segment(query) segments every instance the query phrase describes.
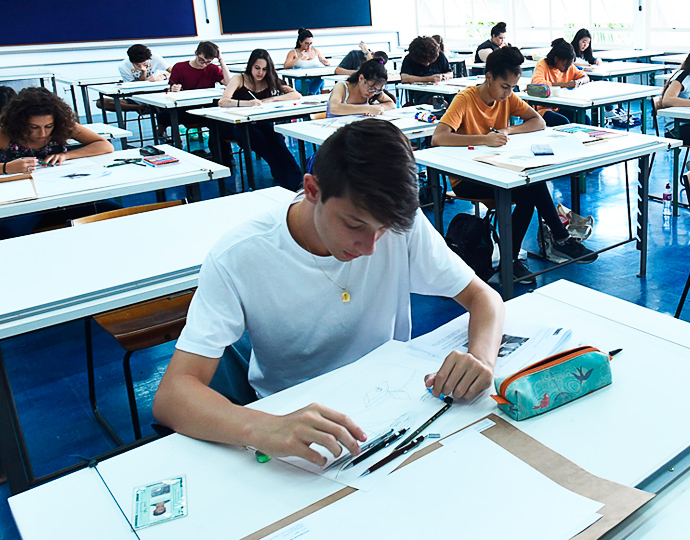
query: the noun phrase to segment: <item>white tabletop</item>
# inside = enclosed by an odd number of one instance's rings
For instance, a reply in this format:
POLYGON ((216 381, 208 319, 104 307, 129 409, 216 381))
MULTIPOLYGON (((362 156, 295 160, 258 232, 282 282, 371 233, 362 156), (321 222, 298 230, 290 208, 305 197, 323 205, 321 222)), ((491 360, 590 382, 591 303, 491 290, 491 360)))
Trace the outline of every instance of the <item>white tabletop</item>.
POLYGON ((0 339, 174 292, 195 286, 198 269, 211 247, 227 230, 269 207, 288 201, 294 194, 280 187, 204 201, 85 225, 0 241, 0 259, 4 261, 2 277, 6 285, 0 305, 0 339))
POLYGON ((636 62, 612 61, 614 62, 604 62, 599 65, 584 66, 583 71, 592 78, 603 77, 616 77, 662 71, 668 69, 667 65, 636 62))
MULTIPOLYGON (((299 140, 320 145, 340 127, 347 123, 364 119, 364 116, 344 116, 304 122, 282 124, 274 126, 274 130, 286 136, 294 137, 299 140)), ((408 139, 416 139, 431 136, 435 130, 437 123, 422 122, 414 118, 414 114, 418 111, 418 107, 410 107, 403 109, 394 109, 386 112, 374 118, 390 121, 399 128, 408 139)))
MULTIPOLYGON (((401 83, 397 85, 397 89, 451 95, 457 94, 465 88, 482 84, 485 79, 485 75, 478 75, 449 79, 439 83, 401 83)), ((530 77, 520 77, 517 87, 523 89, 532 82, 530 77)))
POLYGON ((152 82, 148 81, 141 81, 113 84, 99 84, 91 86, 90 88, 103 95, 112 96, 123 95, 121 96, 132 95, 140 93, 156 92, 160 92, 168 89, 170 85, 168 80, 152 82))
POLYGON ((621 60, 643 58, 648 58, 658 54, 661 52, 657 50, 629 49, 622 49, 620 50, 595 50, 594 53, 595 58, 600 58, 607 61, 621 60))
MULTIPOLYGON (((537 65, 537 61, 525 59, 523 62, 520 67, 521 67, 523 71, 528 70, 534 69, 537 65)), ((466 60, 466 65, 467 69, 475 68, 480 69, 484 69, 486 63, 482 62, 475 62, 472 60, 466 60)))
POLYGON ((682 64, 688 56, 688 54, 683 53, 679 54, 665 55, 655 56, 650 59, 654 62, 657 62, 669 64, 682 64))
POLYGON ((107 168, 117 158, 141 158, 138 149, 121 150, 113 153, 67 161, 58 167, 37 171, 34 177, 38 198, 31 200, 0 205, 0 217, 7 217, 111 198, 136 193, 141 193, 185 185, 230 176, 230 170, 226 167, 167 145, 158 145, 161 150, 179 159, 178 163, 153 167, 139 166, 131 164, 107 168), (82 172, 91 174, 86 177, 69 177, 65 175, 82 172))
POLYGON ((97 123, 92 123, 88 124, 82 124, 82 126, 92 131, 109 139, 127 138, 133 135, 131 131, 119 128, 119 127, 113 124, 97 123))
POLYGON ((622 101, 628 101, 661 95, 662 87, 608 81, 595 81, 570 89, 562 89, 558 96, 552 94, 549 98, 530 96, 523 92, 516 93, 523 100, 541 105, 557 106, 569 106, 579 108, 588 108, 615 103, 622 101))
MULTIPOLYGON (((395 71, 388 71, 387 84, 396 83, 401 81, 401 76, 399 72, 395 71)), ((348 80, 346 79, 351 75, 341 75, 335 74, 321 77, 325 80, 336 81, 336 82, 348 80)))
POLYGON ((690 107, 670 107, 657 110, 657 115, 663 117, 678 118, 676 119, 689 120, 690 118, 690 107))
POLYGON ((216 107, 197 109, 187 111, 191 114, 227 123, 236 124, 252 122, 262 120, 271 120, 325 112, 329 94, 324 94, 310 96, 305 96, 295 101, 280 101, 264 103, 259 107, 216 107))
POLYGON ((131 99, 139 103, 146 104, 165 109, 184 107, 201 106, 211 104, 214 99, 219 99, 224 92, 224 88, 208 88, 204 89, 185 90, 177 92, 170 92, 143 94, 135 95, 131 99))
MULTIPOLYGON (((678 147, 682 141, 661 138, 633 133, 628 134, 585 147, 584 156, 557 164, 527 170, 519 172, 477 161, 473 158, 496 153, 497 149, 479 145, 473 149, 466 147, 438 147, 415 151, 415 159, 417 163, 452 174, 480 181, 489 185, 509 189, 524 185, 528 182, 543 181, 603 166, 678 147)), ((538 142, 543 143, 543 136, 553 131, 549 127, 546 131, 511 135, 512 142, 523 146, 538 142)))
POLYGON ((50 78, 54 77, 54 73, 51 71, 44 68, 36 67, 17 67, 13 68, 0 68, 0 81, 10 81, 26 79, 37 79, 50 78))
MULTIPOLYGON (((667 392, 670 372, 678 381, 690 378, 688 349, 614 321, 617 306, 610 310, 609 296, 591 291, 596 300, 590 309, 579 308, 551 296, 551 285, 507 302, 507 320, 529 320, 541 325, 570 327, 577 336, 605 350, 622 347, 623 351, 612 362, 613 384, 590 395, 545 414, 514 424, 521 430, 595 475, 631 486, 646 478, 673 456, 690 445, 690 430, 679 428, 677 415, 668 413, 684 409, 683 392, 667 392), (649 358, 657 358, 661 369, 649 369, 649 358), (646 395, 644 407, 632 405, 646 395)), ((189 514, 185 518, 139 531, 142 540, 189 538, 193 535, 212 538, 221 530, 223 538, 240 539, 341 489, 342 485, 273 459, 267 464, 256 463, 252 452, 241 448, 202 442, 175 434, 100 463, 99 469, 120 506, 131 519, 133 487, 182 474, 187 476, 189 514)), ((54 538, 115 540, 132 536, 108 493, 93 470, 86 469, 8 499, 23 540, 54 538), (41 519, 36 519, 36 508, 41 508, 41 519)), ((352 365, 274 395, 253 405, 261 410, 278 411, 299 396, 310 395, 326 380, 333 381, 351 371, 352 365)), ((504 417, 487 393, 462 414, 463 425, 492 411, 504 417)), ((557 289, 571 298, 588 289, 573 284, 557 282, 557 289)), ((643 324, 650 311, 635 305, 626 304, 643 324)), ((388 519, 396 519, 395 509, 382 509, 388 519)), ((468 489, 500 489, 500 486, 464 486, 468 489)), ((681 322, 687 335, 689 324, 681 322)))
POLYGON ((121 83, 122 79, 120 75, 112 75, 114 76, 98 77, 70 77, 56 76, 56 81, 66 84, 83 87, 84 86, 88 86, 106 84, 112 84, 121 83))
POLYGON ((302 68, 282 69, 277 71, 279 76, 288 78, 297 79, 320 77, 326 75, 331 75, 335 73, 337 65, 308 68, 302 68))

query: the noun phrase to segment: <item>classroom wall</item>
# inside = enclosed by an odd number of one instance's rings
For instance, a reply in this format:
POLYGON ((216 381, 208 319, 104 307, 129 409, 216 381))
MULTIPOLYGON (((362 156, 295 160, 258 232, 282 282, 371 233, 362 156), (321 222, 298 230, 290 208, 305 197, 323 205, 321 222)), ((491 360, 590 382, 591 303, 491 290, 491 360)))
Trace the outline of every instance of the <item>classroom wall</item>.
MULTIPOLYGON (((276 63, 284 61, 287 51, 294 47, 296 32, 277 32, 261 34, 246 34, 222 35, 216 0, 194 0, 198 37, 148 40, 141 41, 163 56, 171 63, 191 57, 199 40, 217 41, 227 61, 244 61, 254 48, 261 47, 272 51, 276 63)), ((117 74, 117 65, 126 55, 126 50, 133 42, 111 41, 100 42, 16 47, 0 47, 0 67, 41 66, 48 67, 63 77, 101 77, 117 74)), ((356 46, 360 39, 366 40, 372 48, 391 40, 391 36, 405 47, 413 37, 416 25, 414 18, 410 16, 415 10, 415 0, 399 0, 393 9, 392 4, 384 0, 371 0, 372 14, 372 27, 315 30, 316 46, 328 54, 334 54, 356 46)), ((71 104, 71 96, 68 86, 58 83, 58 94, 71 104)), ((21 81, 13 86, 20 87, 38 83, 27 81, 21 81)), ((142 0, 141 13, 145 21, 146 1, 142 0)))

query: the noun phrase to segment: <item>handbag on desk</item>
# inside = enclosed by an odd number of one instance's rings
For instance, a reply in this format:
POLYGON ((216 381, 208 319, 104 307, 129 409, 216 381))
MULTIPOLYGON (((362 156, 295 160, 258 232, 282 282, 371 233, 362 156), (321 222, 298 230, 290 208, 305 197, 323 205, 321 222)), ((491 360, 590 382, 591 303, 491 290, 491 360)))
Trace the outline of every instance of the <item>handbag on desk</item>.
POLYGON ((584 396, 611 383, 610 356, 591 346, 582 346, 559 353, 529 366, 510 376, 495 379, 495 387, 498 394, 490 396, 498 403, 499 408, 516 420, 521 420, 545 413, 559 406, 584 396))

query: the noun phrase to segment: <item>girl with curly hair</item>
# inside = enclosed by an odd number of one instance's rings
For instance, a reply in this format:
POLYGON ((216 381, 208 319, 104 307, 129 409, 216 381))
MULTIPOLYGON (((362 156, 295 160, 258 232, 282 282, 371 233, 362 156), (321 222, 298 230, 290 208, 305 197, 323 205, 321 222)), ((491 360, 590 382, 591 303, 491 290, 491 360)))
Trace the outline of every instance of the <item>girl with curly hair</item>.
POLYGON ((66 103, 45 88, 33 87, 23 89, 4 108, 0 117, 0 159, 3 174, 16 173, 30 173, 39 165, 39 161, 53 165, 59 165, 65 160, 91 156, 112 152, 113 148, 112 144, 99 135, 76 123, 74 114, 66 103), (67 145, 68 139, 73 139, 82 144, 79 148, 68 150, 67 145))

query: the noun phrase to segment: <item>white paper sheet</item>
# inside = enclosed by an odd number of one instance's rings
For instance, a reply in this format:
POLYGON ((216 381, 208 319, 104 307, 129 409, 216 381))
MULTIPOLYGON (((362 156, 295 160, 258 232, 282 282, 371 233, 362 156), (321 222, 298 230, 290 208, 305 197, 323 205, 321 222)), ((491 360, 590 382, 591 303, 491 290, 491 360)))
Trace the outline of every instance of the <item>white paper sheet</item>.
POLYGON ((5 182, 0 182, 0 204, 4 204, 37 198, 37 194, 31 179, 24 179, 5 182))
POLYGON ((442 535, 454 538, 493 540, 566 540, 577 534, 601 517, 597 512, 604 504, 575 494, 555 483, 476 431, 469 431, 463 436, 388 476, 386 480, 368 492, 356 492, 267 537, 271 540, 313 539, 348 540, 355 537, 409 539, 432 538, 442 535))

